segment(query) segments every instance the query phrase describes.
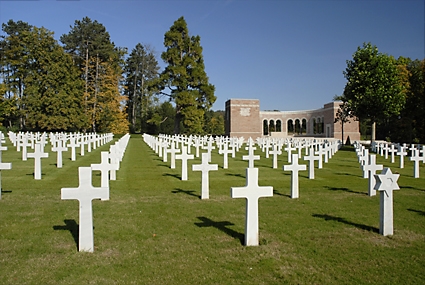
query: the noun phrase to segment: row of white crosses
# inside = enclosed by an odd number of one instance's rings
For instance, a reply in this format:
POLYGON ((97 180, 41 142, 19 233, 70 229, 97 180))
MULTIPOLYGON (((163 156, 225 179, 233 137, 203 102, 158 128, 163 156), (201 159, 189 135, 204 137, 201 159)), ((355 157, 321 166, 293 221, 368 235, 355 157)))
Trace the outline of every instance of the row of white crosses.
POLYGON ((393 174, 390 168, 384 167, 376 164, 376 155, 368 153, 368 149, 356 141, 354 145, 359 159, 361 169, 363 170, 363 177, 369 179, 368 188, 368 196, 376 196, 376 190, 380 191, 380 222, 379 233, 385 236, 393 234, 393 191, 400 189, 397 183, 400 174, 393 174), (382 170, 381 174, 376 174, 377 170, 382 170))
POLYGON ((6 163, 2 162, 2 151, 8 150, 6 146, 2 146, 2 144, 6 142, 5 139, 4 135, 0 130, 0 199, 1 201, 2 193, 1 178, 1 174, 2 170, 9 170, 12 168, 12 164, 10 163, 6 163))
POLYGON ((112 171, 115 171, 119 169, 119 162, 122 161, 126 148, 130 138, 130 134, 126 134, 113 145, 111 145, 109 151, 101 152, 101 164, 93 164, 89 167, 79 167, 79 186, 76 188, 61 188, 61 200, 73 200, 75 199, 79 201, 79 251, 90 252, 94 251, 93 215, 92 204, 93 199, 99 199, 103 201, 109 200, 110 196, 109 178, 112 178, 112 171), (97 170, 101 172, 101 187, 93 187, 92 182, 92 170, 97 170), (108 176, 111 172, 111 177, 108 176))
POLYGON ((391 157, 391 163, 395 163, 395 155, 399 155, 399 168, 404 168, 404 157, 408 155, 407 150, 410 150, 410 155, 409 160, 413 162, 413 178, 419 178, 419 170, 420 162, 425 163, 425 146, 421 145, 411 144, 409 148, 406 143, 402 144, 396 143, 398 144, 392 143, 383 142, 379 143, 375 142, 372 145, 372 151, 378 153, 386 158, 387 160, 390 153, 391 157))
MULTIPOLYGON (((90 134, 70 133, 50 133, 49 136, 50 143, 52 144, 52 151, 56 152, 57 158, 57 168, 62 168, 63 164, 63 152, 68 150, 67 143, 68 139, 70 141, 68 146, 71 148, 71 160, 76 161, 76 147, 81 147, 81 155, 84 156, 84 146, 88 144, 88 151, 91 152, 92 147, 95 148, 109 142, 113 139, 113 133, 102 134, 88 133, 90 134)), ((29 158, 34 158, 34 179, 39 180, 41 179, 41 159, 49 157, 48 153, 44 152, 44 148, 47 143, 47 133, 34 133, 28 132, 24 133, 20 132, 16 134, 9 131, 8 136, 11 141, 17 149, 17 151, 22 151, 22 160, 25 161, 29 158), (32 154, 27 152, 27 147, 30 147, 35 150, 32 154)))

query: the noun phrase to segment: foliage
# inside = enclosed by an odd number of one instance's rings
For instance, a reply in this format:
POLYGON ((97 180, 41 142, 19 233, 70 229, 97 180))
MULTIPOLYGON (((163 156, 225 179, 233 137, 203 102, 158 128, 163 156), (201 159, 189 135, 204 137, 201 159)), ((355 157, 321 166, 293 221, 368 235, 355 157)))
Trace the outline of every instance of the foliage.
POLYGON ((206 110, 210 109, 216 98, 214 94, 215 87, 208 82, 208 78, 205 72, 205 68, 202 53, 202 49, 199 36, 190 36, 185 19, 181 16, 170 28, 165 34, 164 39, 164 44, 166 51, 162 53, 161 58, 168 64, 161 74, 156 86, 161 93, 167 95, 174 102, 176 107, 175 122, 174 133, 181 133, 180 123, 182 123, 186 133, 195 134, 199 134, 203 132, 204 114, 206 110), (166 88, 170 93, 162 92, 166 88))
POLYGON ((174 122, 175 110, 170 102, 164 102, 157 106, 156 106, 150 110, 150 117, 147 121, 148 125, 147 129, 148 133, 153 134, 167 134, 169 135, 173 134, 174 128, 174 122))
POLYGON ((224 135, 225 133, 224 111, 214 111, 210 110, 206 112, 205 113, 205 131, 203 131, 207 134, 216 135, 224 135))
POLYGON ((144 116, 146 117, 147 112, 149 108, 152 108, 153 101, 152 98, 155 93, 147 88, 158 75, 159 67, 153 49, 149 46, 138 43, 126 60, 125 69, 125 93, 128 97, 127 106, 131 132, 141 132, 141 121, 144 116))
POLYGON ((31 130, 77 130, 82 126, 83 120, 81 116, 81 83, 76 69, 70 56, 66 54, 53 37, 53 33, 44 28, 39 28, 23 24, 19 25, 9 21, 9 26, 3 25, 3 30, 12 33, 4 38, 3 45, 7 47, 3 56, 3 73, 6 80, 6 116, 10 120, 15 117, 18 110, 21 117, 21 127, 31 130), (26 27, 12 32, 11 27, 26 27))
POLYGON ((381 122, 399 114, 404 106, 406 99, 406 87, 401 77, 394 58, 385 54, 379 53, 377 47, 367 42, 362 48, 358 47, 351 60, 347 60, 347 69, 343 72, 347 82, 344 91, 342 100, 347 103, 348 108, 352 111, 353 116, 357 116, 360 120, 369 119, 373 122, 381 122))

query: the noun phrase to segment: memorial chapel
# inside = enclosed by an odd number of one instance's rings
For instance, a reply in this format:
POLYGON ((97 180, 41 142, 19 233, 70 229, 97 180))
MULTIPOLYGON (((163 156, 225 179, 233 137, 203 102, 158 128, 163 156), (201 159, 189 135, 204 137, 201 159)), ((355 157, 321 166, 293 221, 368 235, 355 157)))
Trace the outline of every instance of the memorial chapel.
MULTIPOLYGON (((255 138, 264 136, 279 137, 306 137, 329 138, 342 139, 342 131, 341 122, 335 122, 337 112, 340 107, 341 102, 331 102, 324 105, 323 108, 313 110, 293 111, 260 111, 260 101, 257 99, 231 99, 225 102, 225 127, 226 135, 233 137, 255 138)), ((344 123, 344 141, 349 137, 351 141, 360 140, 359 122, 352 117, 349 122, 344 123)))

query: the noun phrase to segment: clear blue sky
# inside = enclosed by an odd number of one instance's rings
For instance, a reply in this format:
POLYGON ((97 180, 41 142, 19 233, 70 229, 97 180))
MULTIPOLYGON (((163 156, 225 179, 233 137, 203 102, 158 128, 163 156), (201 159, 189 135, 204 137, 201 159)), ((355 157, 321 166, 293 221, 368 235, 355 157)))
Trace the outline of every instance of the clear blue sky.
POLYGON ((305 110, 321 108, 324 104, 332 101, 333 96, 342 94, 346 82, 342 73, 357 48, 365 42, 370 42, 378 47, 379 51, 397 57, 402 56, 418 59, 424 59, 424 0, 318 0, 314 1, 276 0, 255 1, 229 0, 189 0, 185 1, 149 0, 113 0, 109 1, 91 0, 69 1, 0 1, 0 22, 5 23, 10 19, 23 21, 38 27, 42 26, 54 32, 57 40, 63 34, 67 34, 75 21, 87 16, 105 26, 116 46, 126 47, 131 51, 137 43, 149 44, 155 48, 160 66, 165 67, 159 55, 164 51, 163 40, 164 34, 180 16, 184 16, 191 34, 200 36, 207 75, 216 88, 217 102, 213 105, 214 110, 224 110, 225 100, 232 98, 247 98, 260 99, 261 110, 305 110))

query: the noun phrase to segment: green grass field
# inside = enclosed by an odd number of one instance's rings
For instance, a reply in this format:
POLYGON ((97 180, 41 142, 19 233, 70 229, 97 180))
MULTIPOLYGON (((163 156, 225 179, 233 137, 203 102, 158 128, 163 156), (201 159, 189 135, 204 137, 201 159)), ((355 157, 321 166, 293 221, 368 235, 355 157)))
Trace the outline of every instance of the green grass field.
MULTIPOLYGON (((55 152, 42 162, 42 180, 33 180, 33 159, 23 162, 20 154, 8 143, 9 150, 3 153, 3 162, 12 162, 12 170, 2 170, 2 199, 0 203, 0 284, 425 284, 425 165, 421 164, 420 179, 413 179, 412 163, 406 160, 404 169, 399 169, 397 159, 394 165, 378 155, 377 162, 400 174, 399 184, 401 189, 394 192, 394 235, 389 237, 379 236, 379 194, 374 197, 367 196, 368 180, 363 178, 354 150, 350 148, 341 150, 321 169, 315 169, 315 180, 309 180, 307 171, 300 172, 300 199, 290 199, 290 171, 284 172, 281 167, 287 160, 286 154, 279 156, 279 169, 272 169, 272 158, 256 161, 255 166, 259 168, 259 186, 274 186, 274 197, 259 199, 260 247, 243 247, 245 219, 245 199, 230 199, 230 187, 245 186, 245 172, 248 162, 240 159, 247 151, 239 152, 234 160, 229 157, 229 170, 222 169, 222 157, 214 153, 211 162, 219 164, 219 171, 210 171, 210 200, 200 200, 201 173, 189 171, 189 181, 180 181, 180 162, 174 171, 146 145, 140 136, 132 136, 117 176, 117 181, 110 181, 110 201, 94 200, 93 205, 95 251, 91 253, 78 252, 78 201, 61 201, 60 194, 61 187, 78 187, 78 167, 100 162, 100 151, 110 149, 108 144, 73 162, 69 160, 70 153, 65 154, 63 169, 57 169, 55 152)), ((100 173, 93 172, 93 186, 100 186, 100 173)), ((189 162, 189 166, 201 163, 199 158, 189 162)))

